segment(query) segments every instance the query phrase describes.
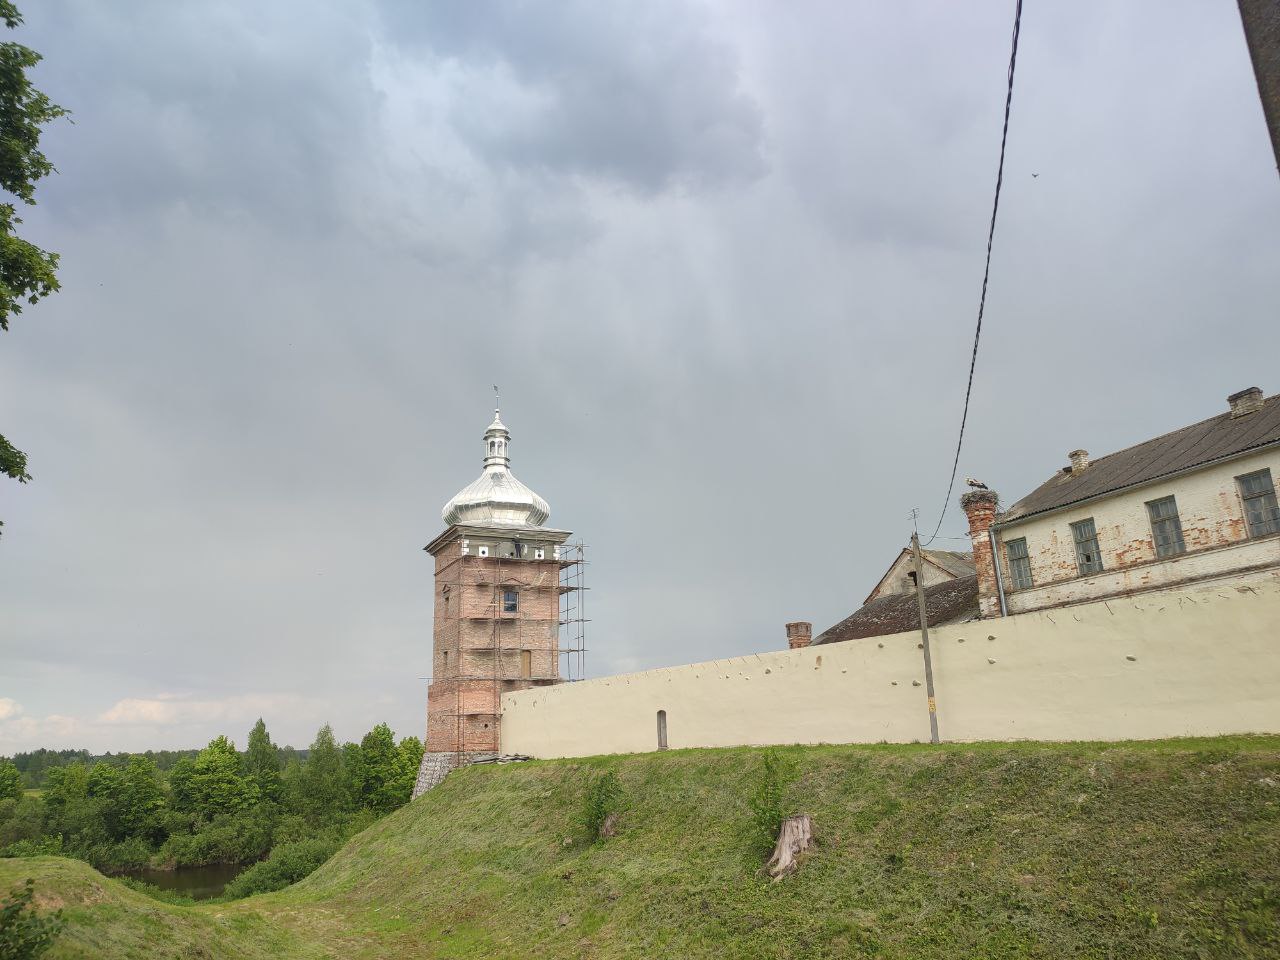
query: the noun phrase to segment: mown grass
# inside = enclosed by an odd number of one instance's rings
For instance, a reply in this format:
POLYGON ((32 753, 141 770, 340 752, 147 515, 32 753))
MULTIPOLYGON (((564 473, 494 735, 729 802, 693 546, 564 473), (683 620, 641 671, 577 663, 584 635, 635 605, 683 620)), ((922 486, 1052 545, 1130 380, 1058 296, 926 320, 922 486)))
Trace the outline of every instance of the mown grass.
POLYGON ((988 744, 785 748, 797 772, 786 793, 789 808, 814 815, 818 844, 797 874, 775 885, 762 878, 749 805, 761 761, 758 749, 699 750, 467 769, 451 775, 439 789, 360 834, 311 877, 286 890, 230 904, 184 907, 157 903, 70 860, 0 861, 0 889, 34 875, 40 895, 64 906, 70 926, 51 957, 431 957, 450 958, 673 957, 758 958, 1221 958, 1280 957, 1280 737, 1234 737, 1124 744, 988 744), (573 825, 589 778, 606 768, 617 773, 628 802, 617 838, 589 845, 573 825))

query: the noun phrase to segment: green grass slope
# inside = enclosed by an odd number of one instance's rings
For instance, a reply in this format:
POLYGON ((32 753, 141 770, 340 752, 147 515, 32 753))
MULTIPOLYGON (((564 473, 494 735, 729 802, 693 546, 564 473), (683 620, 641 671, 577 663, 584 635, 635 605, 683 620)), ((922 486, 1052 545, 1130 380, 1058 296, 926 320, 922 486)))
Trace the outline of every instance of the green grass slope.
POLYGON ((758 779, 759 750, 681 750, 660 754, 472 768, 452 774, 441 787, 361 834, 311 877, 291 889, 231 904, 179 908, 160 904, 68 860, 0 861, 0 890, 35 876, 39 895, 63 907, 70 925, 50 957, 152 957, 729 958, 1280 957, 1280 737, 1257 737, 1130 744, 901 746, 788 748, 799 774, 787 790, 790 806, 814 816, 818 844, 795 875, 775 884, 765 881, 751 846, 748 801, 758 779), (571 826, 591 772, 614 769, 629 800, 619 836, 598 845, 585 845, 571 826))

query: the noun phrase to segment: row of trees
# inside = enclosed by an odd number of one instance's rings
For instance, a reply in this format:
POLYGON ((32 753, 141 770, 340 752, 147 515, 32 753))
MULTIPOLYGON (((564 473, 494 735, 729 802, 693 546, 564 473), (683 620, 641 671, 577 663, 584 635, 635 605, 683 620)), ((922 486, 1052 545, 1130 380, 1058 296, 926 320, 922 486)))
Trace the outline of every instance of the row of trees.
POLYGON ((84 859, 102 869, 123 869, 148 864, 179 866, 210 863, 239 863, 260 859, 277 845, 321 838, 337 842, 408 800, 424 748, 415 736, 396 741, 389 726, 379 723, 358 743, 337 744, 330 726, 321 727, 305 758, 275 746, 261 718, 250 733, 244 753, 223 735, 193 756, 182 756, 164 773, 152 756, 138 754, 90 764, 78 760, 48 769, 42 794, 24 796, 21 773, 11 761, 0 761, 0 856, 58 852, 84 859))

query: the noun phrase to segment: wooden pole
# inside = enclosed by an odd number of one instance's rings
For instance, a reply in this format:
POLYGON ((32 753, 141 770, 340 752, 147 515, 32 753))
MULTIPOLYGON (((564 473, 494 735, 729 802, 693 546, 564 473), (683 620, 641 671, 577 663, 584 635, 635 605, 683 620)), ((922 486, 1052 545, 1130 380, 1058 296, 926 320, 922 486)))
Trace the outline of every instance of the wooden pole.
POLYGON ((919 617, 920 622, 930 726, 931 744, 940 743, 936 710, 935 692, 931 660, 931 654, 927 618, 927 611, 921 554, 918 533, 913 530, 912 543, 919 617))

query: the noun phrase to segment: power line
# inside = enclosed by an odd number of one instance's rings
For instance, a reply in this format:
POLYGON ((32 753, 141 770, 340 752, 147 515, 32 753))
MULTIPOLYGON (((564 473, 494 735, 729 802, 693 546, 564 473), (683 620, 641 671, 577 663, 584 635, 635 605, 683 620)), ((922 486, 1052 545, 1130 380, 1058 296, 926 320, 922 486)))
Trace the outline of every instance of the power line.
POLYGON ((994 235, 1002 183, 1013 88, 1022 6, 1022 0, 1016 0, 1010 56, 1007 77, 1007 90, 999 160, 993 205, 990 223, 983 279, 972 353, 961 423, 954 460, 947 492, 937 525, 925 546, 931 543, 936 538, 948 510, 954 486, 965 431, 987 293, 994 235))

